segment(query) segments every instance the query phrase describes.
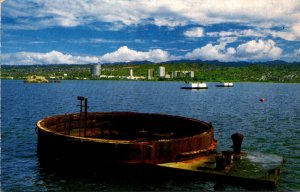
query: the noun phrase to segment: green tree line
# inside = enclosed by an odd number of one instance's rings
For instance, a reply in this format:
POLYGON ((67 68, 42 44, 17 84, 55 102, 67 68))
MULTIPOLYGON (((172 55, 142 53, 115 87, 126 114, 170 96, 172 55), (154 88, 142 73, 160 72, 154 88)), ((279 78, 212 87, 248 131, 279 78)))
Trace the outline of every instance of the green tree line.
MULTIPOLYGON (((204 62, 181 62, 179 63, 165 63, 155 64, 151 63, 143 64, 134 64, 130 63, 124 64, 103 64, 101 67, 101 75, 120 76, 129 76, 130 69, 133 69, 134 76, 143 76, 147 78, 148 69, 154 69, 154 80, 177 80, 214 81, 229 81, 240 82, 244 81, 265 82, 281 82, 300 83, 300 63, 286 64, 250 64, 243 66, 234 66, 226 65, 208 64, 204 62), (174 71, 194 71, 194 78, 183 77, 179 77, 171 79, 158 79, 158 66, 164 66, 167 75, 174 71)), ((91 79, 91 70, 92 64, 87 64, 83 65, 33 65, 27 66, 17 65, 11 66, 5 65, 1 66, 1 79, 7 78, 22 79, 32 75, 39 75, 47 77, 54 76, 64 76, 65 79, 91 79), (64 74, 68 74, 65 77, 64 74)))

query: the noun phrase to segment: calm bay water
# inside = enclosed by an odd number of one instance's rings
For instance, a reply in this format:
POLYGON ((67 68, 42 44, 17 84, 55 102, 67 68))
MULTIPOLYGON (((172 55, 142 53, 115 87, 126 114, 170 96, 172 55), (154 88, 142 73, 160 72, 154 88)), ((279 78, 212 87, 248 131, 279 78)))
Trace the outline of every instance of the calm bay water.
POLYGON ((43 191, 47 190, 58 191, 69 190, 73 191, 126 190, 176 190, 180 191, 195 190, 246 190, 242 188, 231 186, 223 186, 217 189, 215 183, 202 181, 197 179, 185 179, 163 178, 142 179, 130 174, 125 177, 99 177, 95 175, 63 174, 52 171, 46 171, 40 166, 36 152, 37 136, 35 132, 35 124, 38 120, 50 115, 78 112, 77 96, 81 95, 89 98, 90 111, 129 111, 153 113, 160 113, 190 117, 213 123, 215 130, 215 137, 218 141, 218 150, 227 150, 231 145, 231 133, 240 132, 244 134, 243 150, 248 151, 256 151, 283 156, 286 160, 279 190, 300 190, 300 84, 254 83, 235 83, 235 88, 215 88, 216 83, 208 83, 209 89, 196 91, 179 89, 184 84, 180 82, 153 82, 131 81, 65 81, 55 84, 27 84, 17 80, 1 80, 1 191, 43 191), (266 98, 266 102, 258 102, 261 97, 266 98))

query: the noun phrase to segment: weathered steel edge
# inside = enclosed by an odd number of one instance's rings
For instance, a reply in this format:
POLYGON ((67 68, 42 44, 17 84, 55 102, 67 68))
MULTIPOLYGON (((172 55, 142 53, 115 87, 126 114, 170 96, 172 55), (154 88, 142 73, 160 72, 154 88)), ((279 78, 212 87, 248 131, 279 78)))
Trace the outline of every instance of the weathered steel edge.
MULTIPOLYGON (((186 147, 178 148, 179 144, 188 141, 189 144, 195 140, 199 140, 207 135, 211 141, 205 145, 206 151, 214 150, 215 146, 215 143, 213 139, 213 126, 209 123, 194 119, 180 116, 130 112, 91 112, 90 116, 97 115, 103 116, 125 115, 141 117, 146 116, 154 116, 162 118, 166 118, 179 119, 183 121, 193 122, 204 127, 206 131, 201 132, 197 135, 187 135, 172 139, 144 140, 139 141, 133 140, 120 140, 101 138, 90 138, 65 134, 51 129, 53 128, 48 128, 47 121, 50 121, 60 123, 60 118, 67 116, 67 114, 58 115, 49 117, 37 122, 38 136, 38 153, 49 156, 47 151, 51 151, 53 156, 57 155, 59 150, 62 158, 68 154, 70 157, 75 155, 82 154, 87 157, 96 158, 100 160, 109 161, 109 158, 113 158, 116 161, 127 163, 152 163, 150 164, 175 161, 179 158, 186 158, 190 155, 197 156, 200 152, 197 145, 193 147, 189 145, 186 147), (93 152, 98 151, 98 147, 106 154, 105 158, 98 156, 100 155, 93 152), (167 147, 177 149, 171 152, 167 151, 162 153, 161 150, 167 147), (90 148, 87 151, 84 147, 90 148), (184 152, 190 152, 187 154, 184 152), (120 155, 116 155, 117 152, 120 155)), ((69 115, 78 115, 78 113, 73 113, 69 115)))
MULTIPOLYGON (((104 142, 109 143, 116 143, 116 140, 113 141, 109 139, 92 138, 88 138, 63 134, 47 129, 46 127, 41 124, 45 119, 53 118, 68 115, 79 115, 79 113, 71 113, 67 114, 62 114, 51 116, 46 117, 37 121, 36 125, 37 129, 40 129, 51 134, 52 134, 65 137, 68 138, 84 141, 104 142)), ((187 120, 197 122, 204 124, 209 127, 213 126, 210 123, 193 118, 185 117, 176 115, 172 115, 156 113, 145 113, 137 112, 117 111, 113 111, 111 112, 88 112, 88 114, 99 114, 97 113, 106 114, 113 114, 126 113, 131 114, 150 115, 156 115, 161 116, 178 118, 187 120)), ((132 141, 124 140, 117 140, 118 143, 129 144, 133 143, 132 141)), ((208 131, 206 131, 202 133, 206 133, 208 131)), ((159 141, 163 141, 163 138, 162 140, 159 141)))
MULTIPOLYGON (((238 185, 247 185, 245 186, 257 184, 262 187, 271 188, 273 188, 272 189, 277 187, 279 180, 279 176, 275 179, 271 180, 261 179, 255 178, 241 177, 219 173, 216 172, 212 173, 205 171, 199 171, 201 170, 194 171, 169 167, 163 167, 170 170, 174 170, 182 172, 186 172, 189 174, 196 174, 199 176, 201 176, 210 180, 221 182, 230 183, 237 185, 237 181, 238 181, 238 185)), ((52 131, 48 129, 41 125, 42 120, 37 121, 37 125, 40 129, 44 131, 55 135, 59 135, 65 137, 67 136, 72 139, 77 140, 85 141, 89 141, 100 142, 115 143, 115 141, 110 142, 108 142, 112 140, 106 139, 85 138, 74 136, 70 136, 52 131)), ((196 119, 189 118, 178 116, 160 114, 150 113, 142 113, 130 112, 128 113, 135 114, 145 114, 154 115, 167 116, 178 117, 182 119, 194 120, 199 122, 204 123, 210 126, 210 124, 196 119)), ((67 114, 62 114, 60 115, 52 116, 47 118, 59 117, 60 116, 69 115, 67 114)), ((123 113, 121 112, 100 112, 110 114, 114 113, 123 113)), ((125 140, 125 144, 126 143, 130 144, 132 142, 130 141, 125 140)), ((156 164, 154 164, 154 166, 161 167, 162 169, 162 167, 156 164)), ((71 113, 73 114, 68 114, 70 115, 79 114, 77 113, 71 113)), ((282 170, 282 167, 279 169, 282 170)), ((121 140, 118 141, 122 142, 121 140)))

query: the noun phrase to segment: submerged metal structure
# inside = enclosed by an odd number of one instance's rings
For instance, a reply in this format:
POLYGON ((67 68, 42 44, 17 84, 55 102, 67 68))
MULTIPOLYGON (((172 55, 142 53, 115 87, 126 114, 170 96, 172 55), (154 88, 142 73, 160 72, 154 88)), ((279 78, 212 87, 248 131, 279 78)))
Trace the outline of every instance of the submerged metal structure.
POLYGON ((240 185, 263 187, 268 189, 275 188, 278 184, 283 165, 283 157, 258 153, 247 154, 242 151, 241 147, 244 136, 239 133, 232 134, 233 150, 217 152, 216 149, 217 142, 214 138, 214 129, 211 123, 204 122, 196 119, 172 115, 130 112, 87 112, 87 98, 83 97, 78 97, 80 109, 79 113, 66 114, 56 115, 39 120, 36 125, 38 137, 38 146, 37 146, 40 162, 53 163, 55 167, 61 163, 56 160, 62 160, 68 164, 74 163, 72 166, 84 167, 89 164, 93 166, 120 165, 146 165, 163 171, 168 170, 197 175, 206 179, 240 185))
POLYGON ((59 155, 61 157, 72 157, 79 156, 92 159, 96 159, 101 162, 130 163, 142 163, 153 164, 177 161, 184 159, 193 157, 215 149, 216 145, 216 140, 214 140, 214 131, 211 124, 194 119, 176 116, 157 114, 152 114, 128 112, 89 112, 87 113, 79 113, 59 115, 54 116, 43 119, 37 122, 38 134, 38 152, 43 153, 59 155))

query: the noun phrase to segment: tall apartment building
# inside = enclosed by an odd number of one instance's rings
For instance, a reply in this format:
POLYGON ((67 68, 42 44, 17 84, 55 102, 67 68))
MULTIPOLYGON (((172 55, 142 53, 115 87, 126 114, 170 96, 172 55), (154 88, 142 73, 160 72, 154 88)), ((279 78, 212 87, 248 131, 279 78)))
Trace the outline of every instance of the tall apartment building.
POLYGON ((133 75, 133 69, 130 69, 130 75, 128 75, 132 77, 133 75))
POLYGON ((148 77, 147 75, 148 80, 155 78, 154 77, 154 69, 148 69, 148 77))
POLYGON ((92 77, 95 78, 99 78, 101 74, 101 65, 99 62, 98 64, 92 65, 91 72, 92 70, 91 74, 92 72, 92 77))
POLYGON ((159 66, 158 70, 158 74, 159 78, 164 78, 165 76, 165 67, 161 66, 159 66))

